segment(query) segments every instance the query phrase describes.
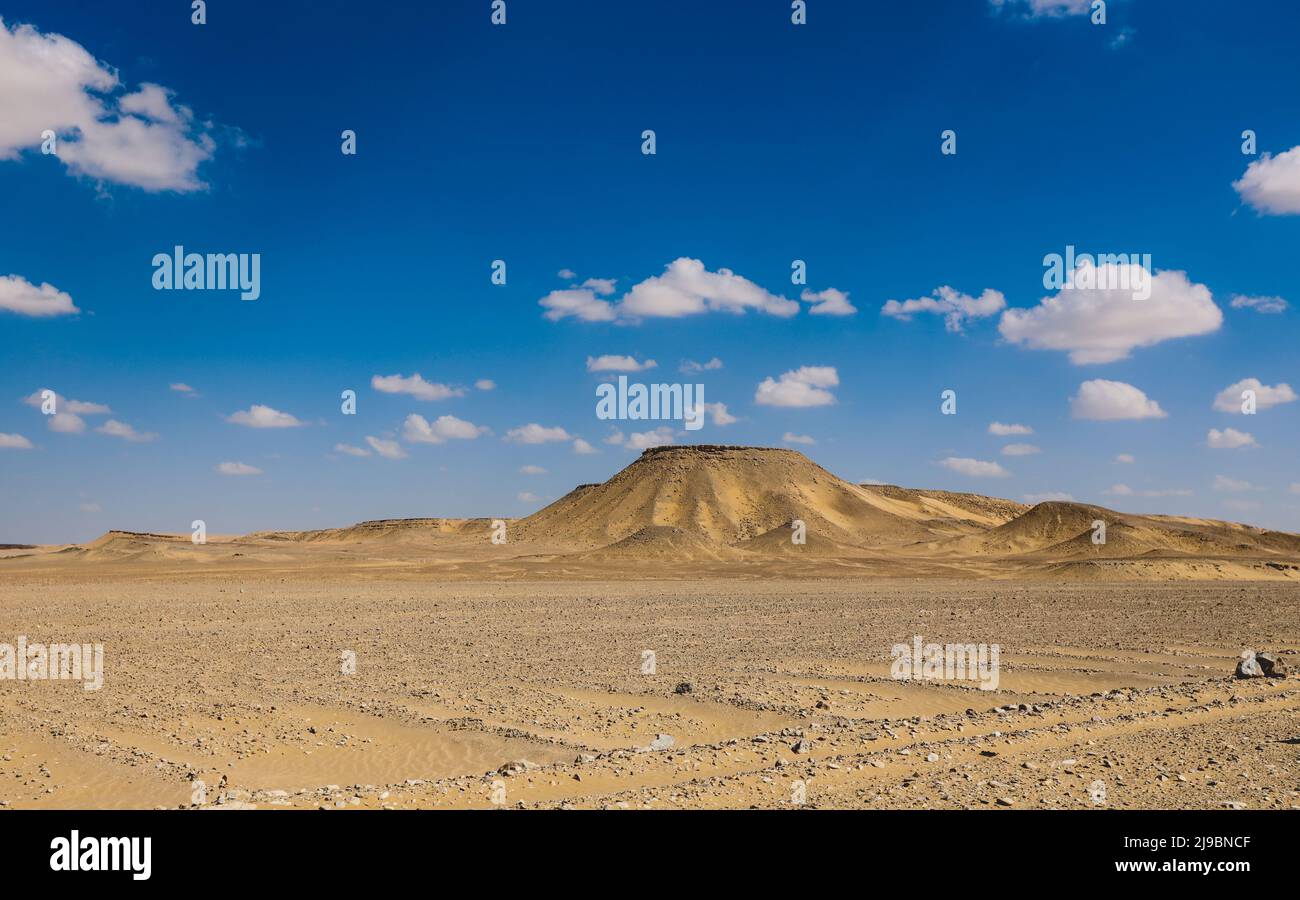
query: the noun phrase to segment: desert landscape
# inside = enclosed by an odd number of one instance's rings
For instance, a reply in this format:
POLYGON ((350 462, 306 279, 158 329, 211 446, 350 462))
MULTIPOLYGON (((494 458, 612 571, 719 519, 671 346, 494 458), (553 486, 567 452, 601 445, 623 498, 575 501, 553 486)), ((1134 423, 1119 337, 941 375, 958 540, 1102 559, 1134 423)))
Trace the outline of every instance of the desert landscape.
POLYGON ((1030 505, 988 496, 845 482, 795 450, 699 445, 653 447, 603 484, 583 485, 525 519, 391 519, 320 531, 206 537, 112 531, 87 544, 0 549, 0 639, 103 644, 103 686, 96 691, 72 680, 0 681, 0 806, 11 808, 1012 808, 1300 808, 1300 683, 1292 673, 1300 646, 1300 536, 1223 521, 1125 513, 1070 501, 1030 505), (999 647, 996 690, 967 679, 895 678, 893 648, 914 642, 999 647), (1268 652, 1262 677, 1235 677, 1245 650, 1268 652))

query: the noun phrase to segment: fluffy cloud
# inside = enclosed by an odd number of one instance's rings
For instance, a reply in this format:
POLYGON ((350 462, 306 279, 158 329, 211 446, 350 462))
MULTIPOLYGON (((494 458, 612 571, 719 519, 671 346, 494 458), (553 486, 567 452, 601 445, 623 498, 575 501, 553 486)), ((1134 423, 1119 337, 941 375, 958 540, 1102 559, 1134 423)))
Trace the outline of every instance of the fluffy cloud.
POLYGON ((1258 446, 1253 435, 1230 428, 1222 430, 1210 428, 1207 435, 1207 446, 1214 449, 1235 449, 1258 446))
POLYGON ((675 437, 673 429, 669 426, 661 426, 650 431, 632 434, 625 436, 617 429, 606 439, 606 443, 624 447, 629 450, 640 451, 673 443, 675 437))
POLYGON ((1013 443, 1003 447, 1001 454, 1009 456, 1024 456, 1037 454, 1041 452, 1040 448, 1034 445, 1026 443, 1013 443))
POLYGON ((1289 305, 1285 299, 1275 296, 1265 296, 1251 297, 1240 295, 1233 295, 1230 300, 1230 307, 1235 308, 1248 308, 1263 314, 1279 314, 1285 311, 1289 305))
MULTIPOLYGON (((490 430, 485 426, 478 426, 450 415, 439 416, 432 424, 419 414, 411 414, 404 420, 403 437, 407 442, 414 443, 440 444, 450 439, 475 439, 490 430)), ((372 440, 367 438, 373 448, 382 453, 372 440)))
POLYGON ((988 288, 977 298, 962 293, 949 286, 940 286, 930 296, 902 301, 888 300, 882 308, 882 314, 904 321, 910 321, 913 315, 920 313, 943 315, 946 331, 957 333, 962 331, 967 320, 995 315, 1007 306, 1003 293, 988 288))
POLYGON ((358 447, 344 443, 337 443, 334 447, 334 451, 356 457, 370 457, 371 451, 358 447))
MULTIPOLYGON (((0 276, 0 310, 32 317, 42 318, 73 314, 80 312, 68 294, 58 290, 48 283, 44 283, 37 287, 18 275, 0 276)), ((0 32, 4 29, 0 22, 0 32)))
POLYGON ((45 400, 44 394, 48 391, 54 395, 55 413, 67 413, 77 415, 106 415, 113 412, 108 405, 94 402, 76 400, 67 398, 47 388, 41 388, 22 400, 25 404, 40 409, 44 406, 45 400))
POLYGON ((155 433, 143 432, 138 432, 129 424, 110 419, 95 429, 99 433, 120 438, 129 442, 141 443, 156 440, 159 435, 155 433))
POLYGON ((726 404, 720 403, 707 403, 703 404, 712 421, 712 424, 716 426, 727 426, 740 420, 729 413, 726 404))
POLYGON ((1092 0, 990 0, 990 5, 997 10, 1010 10, 1030 18, 1049 17, 1061 17, 1088 14, 1091 9, 1092 0))
POLYGON ((0 433, 0 449, 30 449, 34 446, 27 438, 19 434, 13 433, 0 433))
POLYGON ((773 294, 726 268, 708 271, 701 260, 682 257, 669 264, 662 275, 653 276, 635 284, 618 302, 601 298, 613 292, 614 282, 601 279, 590 279, 580 287, 553 291, 538 302, 546 310, 544 317, 553 321, 569 317, 595 322, 633 322, 647 318, 676 318, 713 312, 742 313, 751 310, 782 317, 795 316, 799 310, 799 302, 773 294))
POLYGON ((839 381, 836 367, 822 366, 803 366, 796 370, 788 371, 781 375, 779 380, 767 377, 758 385, 755 395, 755 402, 761 405, 784 407, 814 407, 835 404, 835 397, 828 389, 838 386, 839 381))
POLYGON ((806 288, 802 293, 800 298, 805 302, 813 304, 809 310, 809 314, 816 315, 847 316, 855 314, 858 310, 849 302, 848 293, 832 288, 828 288, 818 293, 806 288))
POLYGON ((1126 453, 1120 453, 1115 457, 1114 462, 1121 464, 1131 464, 1135 463, 1135 458, 1133 455, 1126 453))
POLYGON ((1192 491, 1185 489, 1150 489, 1137 491, 1125 484, 1117 484, 1101 492, 1106 495, 1127 497, 1136 496, 1147 498, 1188 497, 1193 495, 1192 491))
POLYGON ((402 459, 408 457, 406 451, 394 440, 382 439, 367 435, 366 441, 371 448, 381 457, 389 459, 402 459))
POLYGON ((1156 401, 1147 397, 1143 391, 1127 383, 1098 379, 1082 383, 1076 396, 1070 399, 1073 418, 1104 421, 1115 420, 1135 420, 1167 417, 1156 401))
POLYGON ((1261 411, 1278 405, 1295 401, 1298 397, 1288 383, 1280 383, 1275 386, 1264 385, 1259 379, 1252 377, 1240 381, 1226 388, 1217 395, 1212 406, 1215 410, 1228 413, 1242 413, 1242 393, 1247 390, 1255 391, 1256 408, 1261 411))
POLYGON ((254 428, 281 428, 300 427, 305 424, 291 414, 285 413, 264 405, 254 405, 245 411, 238 411, 227 417, 226 422, 254 428))
POLYGON ((1211 488, 1216 491, 1227 492, 1242 492, 1259 490, 1248 481, 1236 479, 1222 475, 1216 475, 1211 488))
POLYGON ((993 477, 1000 478, 1009 477, 1011 473, 995 462, 985 461, 969 458, 948 457, 940 461, 939 465, 957 473, 971 477, 993 477))
POLYGON ((520 467, 519 472, 526 475, 535 475, 544 474, 548 471, 542 467, 534 465, 525 465, 520 467))
POLYGON ((182 382, 169 384, 169 389, 175 392, 190 395, 196 392, 192 386, 182 382))
POLYGON ((462 388, 455 388, 439 383, 432 383, 424 380, 418 372, 408 377, 397 374, 385 376, 372 375, 371 386, 377 391, 393 394, 405 394, 427 402, 463 396, 465 392, 462 388))
POLYGON ((539 502, 541 498, 529 491, 524 491, 517 494, 517 500, 526 503, 534 503, 539 502))
POLYGON ((523 444, 539 444, 574 440, 574 436, 570 435, 564 428, 558 426, 548 427, 535 423, 528 424, 508 430, 505 439, 511 442, 523 444))
POLYGON ((796 434, 788 431, 783 434, 782 440, 786 443, 805 445, 816 445, 815 439, 810 436, 796 434))
POLYGON ((1232 184, 1244 201, 1261 213, 1275 215, 1300 214, 1300 145, 1275 156, 1265 153, 1257 160, 1250 163, 1242 177, 1232 184))
POLYGON ((575 438, 573 442, 573 449, 576 454, 583 455, 590 455, 600 452, 588 442, 581 438, 575 438))
POLYGON ((1116 265, 1106 262, 1089 275, 1097 287, 1075 285, 1090 283, 1076 273, 1077 282, 1066 286, 1053 297, 1044 297, 1035 308, 1006 310, 999 324, 999 331, 1007 341, 1033 349, 1069 351, 1071 362, 1077 365, 1107 363, 1127 358, 1134 349, 1151 346, 1171 339, 1205 334, 1218 330, 1224 318, 1206 285, 1191 283, 1184 272, 1162 271, 1152 276, 1140 265, 1116 265), (1139 290, 1125 286, 1145 283, 1150 285, 1150 296, 1143 299, 1139 290))
POLYGON ((482 391, 493 391, 496 387, 496 383, 491 379, 480 379, 475 382, 475 388, 482 391))
POLYGON ((987 430, 989 434, 1002 437, 1011 436, 1026 436, 1034 433, 1032 428, 1028 426, 1020 424, 1006 424, 998 422, 994 422, 989 425, 987 430))
POLYGON ((586 362, 587 372, 637 372, 652 369, 657 367, 656 361, 652 359, 639 363, 633 356, 607 355, 597 357, 588 357, 586 362))
POLYGON ((196 174, 200 165, 212 157, 215 147, 209 125, 196 123, 190 108, 174 103, 170 91, 156 84, 143 84, 137 91, 123 94, 117 73, 67 36, 41 33, 30 25, 7 26, 0 20, 0 137, 0 159, 16 159, 23 151, 38 147, 46 129, 58 134, 57 158, 73 173, 100 181, 132 185, 148 191, 194 192, 206 187, 196 174))
POLYGON ((254 466, 248 465, 241 462, 223 462, 216 466, 215 470, 220 474, 228 476, 251 476, 264 474, 262 470, 254 466))
POLYGON ((52 431, 59 433, 74 434, 79 434, 85 431, 86 425, 85 420, 78 415, 71 413, 59 413, 48 417, 48 428, 52 431))
POLYGON ((684 374, 694 374, 702 371, 719 370, 723 368, 723 363, 718 357, 714 357, 706 362, 701 363, 691 360, 684 360, 679 367, 679 371, 684 374))

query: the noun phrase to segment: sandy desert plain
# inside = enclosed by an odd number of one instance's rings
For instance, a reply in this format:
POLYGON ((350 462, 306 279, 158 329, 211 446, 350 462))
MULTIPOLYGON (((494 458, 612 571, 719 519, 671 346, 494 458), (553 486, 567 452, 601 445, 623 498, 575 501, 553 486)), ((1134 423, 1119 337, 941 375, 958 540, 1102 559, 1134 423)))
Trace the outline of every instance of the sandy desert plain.
POLYGON ((604 484, 582 486, 530 517, 506 522, 506 543, 492 543, 492 519, 394 519, 317 532, 263 532, 193 544, 189 536, 113 531, 85 545, 0 550, 0 640, 102 643, 105 681, 98 691, 75 681, 0 681, 0 806, 11 808, 830 808, 1300 808, 1300 536, 1210 520, 1131 515, 1076 503, 1023 504, 984 496, 847 483, 792 450, 702 446, 653 448, 604 484), (891 647, 923 641, 1000 646, 997 691, 963 681, 891 678, 891 647), (1290 677, 1235 679, 1233 667, 1244 649, 1278 652, 1290 677), (792 521, 806 524, 806 543, 792 542, 792 521), (1105 544, 1092 542, 1097 519, 1108 525, 1105 544))

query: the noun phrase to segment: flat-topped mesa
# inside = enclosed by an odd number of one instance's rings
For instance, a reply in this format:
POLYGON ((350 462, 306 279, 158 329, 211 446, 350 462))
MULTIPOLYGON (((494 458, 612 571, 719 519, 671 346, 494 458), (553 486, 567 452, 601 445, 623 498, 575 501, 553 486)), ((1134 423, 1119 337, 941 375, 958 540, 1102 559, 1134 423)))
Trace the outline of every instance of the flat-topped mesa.
POLYGON ((646 458, 662 454, 675 454, 679 453, 694 454, 724 454, 729 452, 754 451, 765 453, 794 456, 807 459, 803 454, 798 451, 787 448, 773 448, 757 446, 698 444, 694 445, 661 445, 644 450, 640 458, 646 458))

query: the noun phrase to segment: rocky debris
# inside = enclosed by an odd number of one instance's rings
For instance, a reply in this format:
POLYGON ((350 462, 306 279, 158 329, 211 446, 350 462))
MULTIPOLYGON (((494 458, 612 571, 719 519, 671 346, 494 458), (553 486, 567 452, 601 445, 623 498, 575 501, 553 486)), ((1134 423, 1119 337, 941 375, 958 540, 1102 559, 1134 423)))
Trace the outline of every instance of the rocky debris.
POLYGON ((792 744, 790 748, 793 753, 800 754, 804 754, 811 751, 811 744, 807 740, 801 739, 792 744))
POLYGON ((675 740, 673 736, 665 733, 659 733, 656 737, 649 745, 650 751, 661 751, 671 749, 675 744, 675 740))
POLYGON ((506 775, 513 775, 537 768, 537 765, 527 760, 515 760, 503 765, 497 770, 497 774, 506 775))
POLYGON ((691 694, 693 691, 693 685, 689 682, 679 682, 674 689, 674 693, 680 695, 691 694))
POLYGON ((1288 670, 1284 660, 1277 654, 1272 652, 1256 652, 1251 649, 1243 652, 1237 664, 1235 674, 1237 678, 1253 678, 1257 677, 1284 678, 1288 676, 1288 670))

